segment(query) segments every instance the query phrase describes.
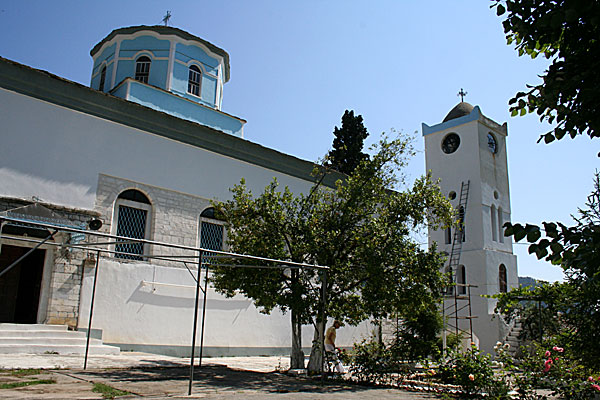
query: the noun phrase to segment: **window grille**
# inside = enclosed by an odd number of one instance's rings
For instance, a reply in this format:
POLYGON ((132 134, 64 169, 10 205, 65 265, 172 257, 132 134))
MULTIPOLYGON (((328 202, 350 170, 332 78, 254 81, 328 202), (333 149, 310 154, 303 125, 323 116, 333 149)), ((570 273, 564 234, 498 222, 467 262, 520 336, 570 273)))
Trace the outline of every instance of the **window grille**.
POLYGON ((103 66, 102 70, 101 71, 99 87, 98 91, 104 91, 105 80, 106 76, 106 66, 103 66))
MULTIPOLYGON (((118 205, 118 218, 117 235, 137 239, 144 239, 146 231, 147 210, 140 209, 122 205, 118 205)), ((144 243, 120 243, 115 246, 116 252, 129 253, 143 255, 144 243)), ((116 253, 115 257, 120 258, 136 260, 142 260, 142 256, 116 253)))
POLYGON ((188 92, 196 96, 200 96, 201 71, 197 66, 193 65, 189 69, 188 88, 188 92))
MULTIPOLYGON (((200 247, 207 249, 216 250, 223 250, 223 246, 224 226, 220 224, 213 223, 204 221, 201 221, 200 243, 200 247)), ((209 263, 214 262, 214 253, 205 253, 203 260, 203 262, 209 263)))
POLYGON ((135 79, 144 83, 148 83, 151 60, 147 56, 143 56, 138 58, 136 62, 136 66, 135 79))

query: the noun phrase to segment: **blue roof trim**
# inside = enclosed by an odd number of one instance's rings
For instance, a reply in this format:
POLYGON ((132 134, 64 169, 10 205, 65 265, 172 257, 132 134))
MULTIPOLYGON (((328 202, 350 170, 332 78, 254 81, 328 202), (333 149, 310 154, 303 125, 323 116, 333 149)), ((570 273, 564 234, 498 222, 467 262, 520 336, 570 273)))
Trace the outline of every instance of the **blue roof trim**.
POLYGON ((467 115, 444 122, 432 126, 422 123, 422 127, 423 135, 424 136, 443 130, 479 119, 482 114, 481 113, 479 106, 475 106, 469 115, 467 115))

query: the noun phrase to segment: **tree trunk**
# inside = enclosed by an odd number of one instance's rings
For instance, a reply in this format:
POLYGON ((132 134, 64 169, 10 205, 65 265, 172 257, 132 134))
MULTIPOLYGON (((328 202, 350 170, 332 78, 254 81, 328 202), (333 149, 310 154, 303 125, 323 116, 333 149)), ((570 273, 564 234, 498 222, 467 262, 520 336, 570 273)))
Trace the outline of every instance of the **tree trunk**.
POLYGON ((304 360, 304 354, 302 350, 302 324, 298 321, 300 321, 296 312, 292 309, 291 314, 292 336, 292 349, 290 357, 290 369, 305 369, 304 360))
POLYGON ((320 373, 322 371, 323 359, 323 348, 322 350, 324 333, 323 330, 324 326, 319 319, 316 324, 316 328, 314 334, 311 350, 308 366, 308 370, 311 372, 316 372, 320 373))

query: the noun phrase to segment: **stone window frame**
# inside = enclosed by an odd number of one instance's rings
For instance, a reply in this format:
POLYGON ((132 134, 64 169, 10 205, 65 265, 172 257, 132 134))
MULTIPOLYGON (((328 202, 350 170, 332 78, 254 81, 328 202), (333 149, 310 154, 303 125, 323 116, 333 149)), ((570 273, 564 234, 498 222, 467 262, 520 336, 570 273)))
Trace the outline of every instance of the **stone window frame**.
POLYGON ((215 207, 209 206, 203 209, 198 218, 198 223, 197 227, 198 231, 197 236, 197 246, 201 248, 202 240, 202 224, 203 222, 222 226, 223 237, 222 238, 222 246, 221 251, 227 251, 227 225, 226 221, 221 220, 214 218, 203 216, 207 211, 215 207))
MULTIPOLYGON (((144 210, 146 211, 146 222, 144 238, 146 240, 151 240, 153 221, 153 206, 150 197, 147 193, 137 188, 125 188, 119 192, 115 200, 113 208, 111 228, 111 235, 117 235, 119 220, 118 222, 119 207, 122 206, 144 210), (120 198, 121 195, 128 190, 134 190, 139 192, 145 196, 148 200, 149 204, 131 200, 120 198)), ((140 255, 142 259, 144 255, 150 255, 150 246, 144 242, 142 254, 140 255)), ((110 251, 116 251, 116 244, 110 246, 110 251)), ((123 260, 136 261, 125 258, 120 258, 113 254, 113 257, 123 260)))

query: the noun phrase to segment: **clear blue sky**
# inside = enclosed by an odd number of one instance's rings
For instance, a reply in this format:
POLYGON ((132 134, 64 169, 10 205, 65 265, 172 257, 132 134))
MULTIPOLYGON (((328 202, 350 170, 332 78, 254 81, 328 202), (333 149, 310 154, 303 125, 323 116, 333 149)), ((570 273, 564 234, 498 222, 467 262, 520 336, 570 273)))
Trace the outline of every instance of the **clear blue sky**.
MULTIPOLYGON (((500 20, 489 7, 490 2, 479 0, 446 1, 355 1, 351 0, 263 1, 120 1, 0 0, 0 56, 88 85, 92 63, 89 50, 114 29, 127 26, 159 24, 167 9, 172 13, 171 25, 201 37, 228 51, 231 57, 231 78, 224 91, 223 110, 247 120, 245 138, 310 161, 318 160, 331 147, 333 127, 338 125, 345 108, 363 115, 372 143, 382 132, 394 129, 410 133, 418 131, 416 146, 422 150, 421 123, 437 124, 459 100, 456 94, 462 86, 468 93, 466 101, 479 106, 485 115, 500 123, 507 121, 509 125, 508 152, 513 222, 570 221, 570 216, 585 200, 592 187, 593 172, 599 165, 600 140, 581 138, 545 145, 536 143, 538 136, 549 128, 533 116, 510 118, 507 101, 528 83, 536 83, 548 62, 518 56, 506 43, 500 20)), ((562 278, 560 270, 527 254, 527 245, 514 244, 520 274, 553 281, 562 278)), ((422 152, 413 159, 407 173, 413 178, 425 172, 422 152)))

